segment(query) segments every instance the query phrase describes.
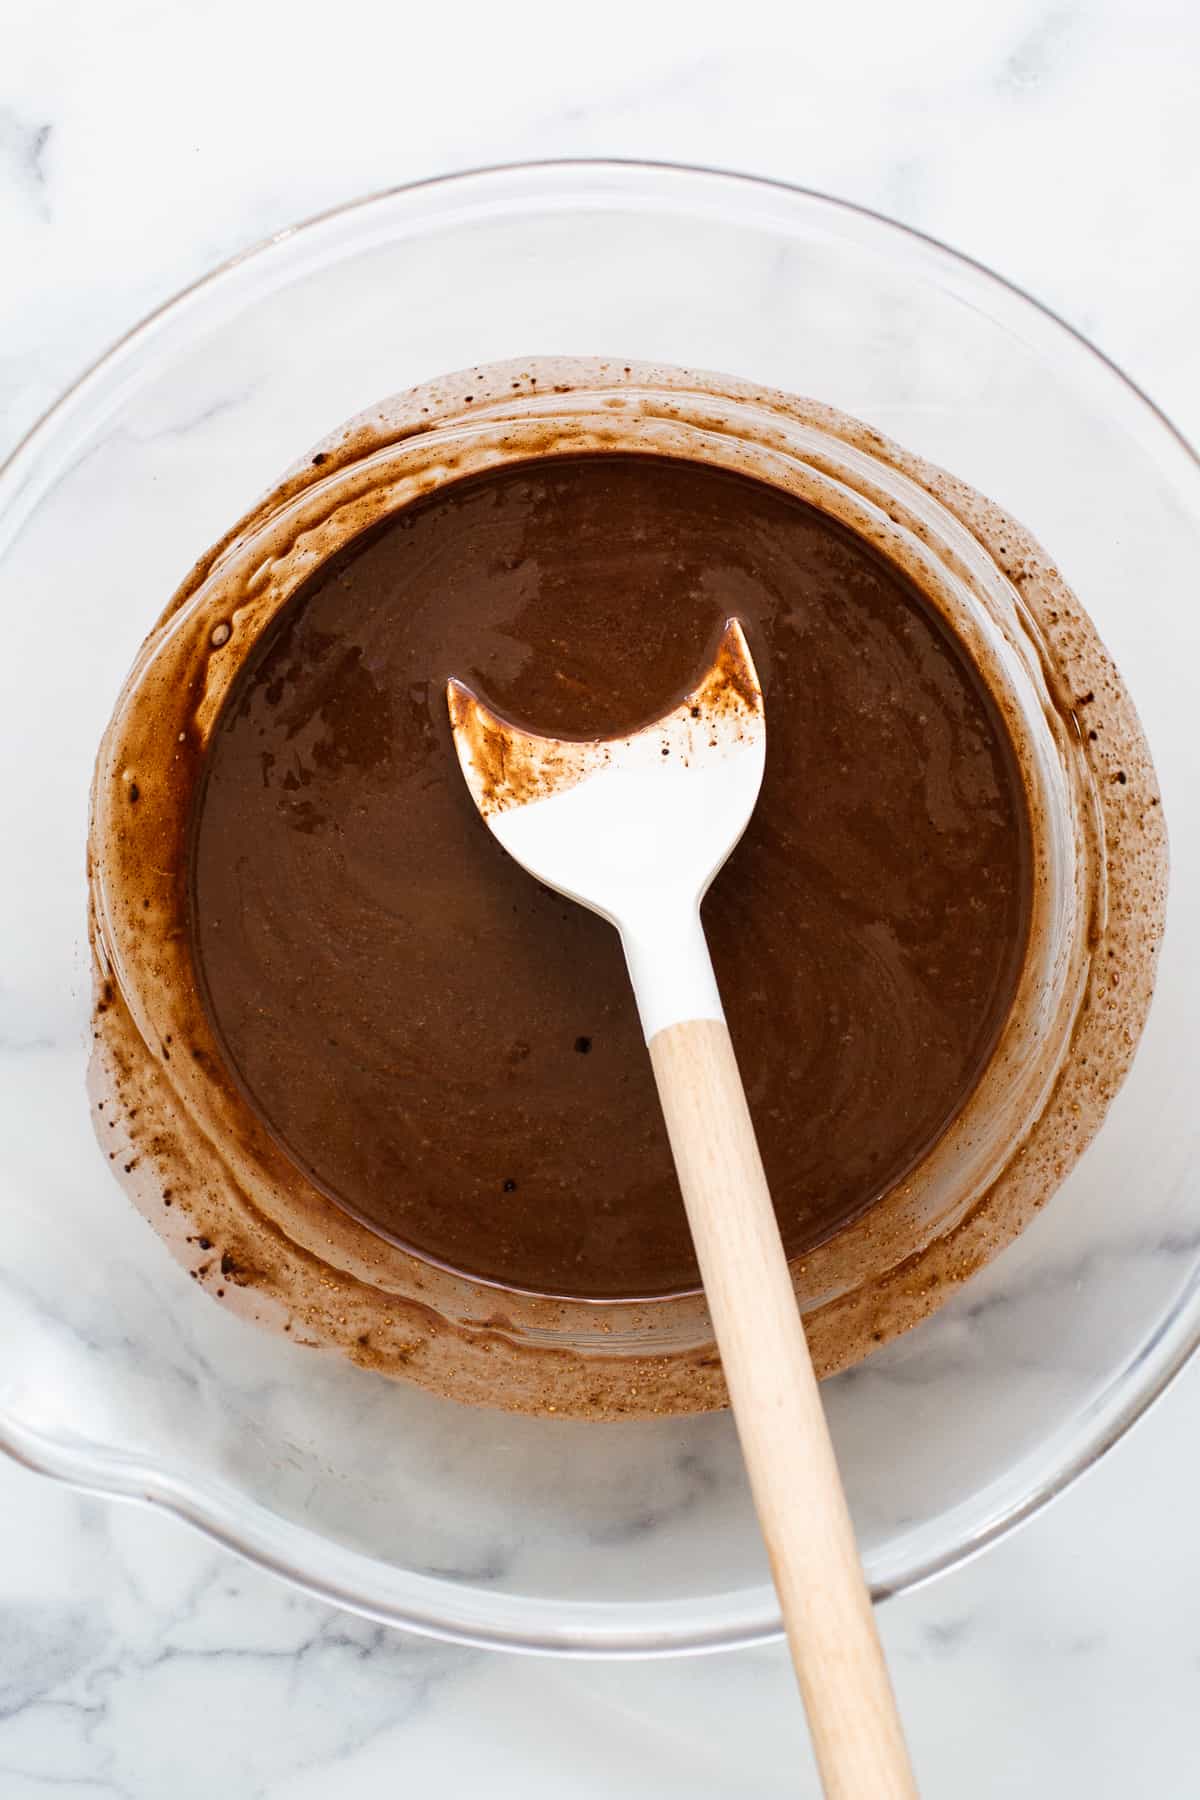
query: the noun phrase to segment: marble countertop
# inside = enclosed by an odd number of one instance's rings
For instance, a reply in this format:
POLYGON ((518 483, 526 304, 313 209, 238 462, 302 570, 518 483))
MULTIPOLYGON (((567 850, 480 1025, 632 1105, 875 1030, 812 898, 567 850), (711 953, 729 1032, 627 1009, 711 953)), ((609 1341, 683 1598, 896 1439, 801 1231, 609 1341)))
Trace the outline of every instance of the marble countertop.
MULTIPOLYGON (((166 9, 137 0, 45 0, 9 19, 0 78, 0 453, 111 339, 209 265, 293 221, 356 193, 444 170, 519 158, 600 153, 699 162, 776 175, 873 205, 991 262, 1093 336, 1194 438, 1200 437, 1200 243, 1195 194, 1200 155, 1200 15, 1182 0, 1042 0, 801 9, 758 5, 677 9, 611 4, 587 36, 567 34, 568 11, 522 0, 508 8, 404 9, 366 0, 339 31, 310 0, 194 0, 166 9)), ((157 1514, 78 1496, 3 1462, 0 1476, 0 1793, 4 1800, 180 1800, 367 1796, 387 1786, 537 1796, 769 1797, 817 1792, 789 1667, 780 1649, 635 1665, 563 1664, 483 1654, 384 1630, 310 1600, 157 1514)), ((1124 1442, 1053 1507, 974 1564, 882 1609, 881 1623, 926 1796, 1194 1794, 1200 1791, 1200 1628, 1197 1624, 1200 1367, 1193 1367, 1124 1442)))

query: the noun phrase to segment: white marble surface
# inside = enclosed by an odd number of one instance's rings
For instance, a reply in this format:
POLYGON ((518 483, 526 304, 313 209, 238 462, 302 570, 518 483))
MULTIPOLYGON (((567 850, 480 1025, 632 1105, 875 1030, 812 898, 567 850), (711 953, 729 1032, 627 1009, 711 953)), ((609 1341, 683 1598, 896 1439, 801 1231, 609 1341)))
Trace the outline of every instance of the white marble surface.
MULTIPOLYGON (((313 5, 48 0, 6 20, 0 97, 0 449, 114 336, 209 264, 295 219, 357 192, 441 170, 516 157, 602 153, 715 163, 792 178, 882 208, 994 263, 1092 334, 1195 436, 1200 435, 1200 251, 1194 198, 1200 147, 1200 20, 1187 5, 975 4, 799 9, 715 8, 608 7, 586 34, 549 6, 405 10, 366 3, 340 19, 313 5)), ((159 1516, 77 1497, 6 1464, 0 1468, 0 1795, 142 1800, 373 1795, 384 1784, 531 1795, 768 1796, 815 1791, 788 1667, 778 1650, 629 1667, 552 1664, 468 1652, 380 1630, 306 1599, 159 1516)), ((1196 1510, 1200 1369, 1194 1369, 1102 1465, 1033 1524, 969 1568, 882 1610, 882 1624, 927 1795, 1193 1795, 1200 1790, 1196 1510)))

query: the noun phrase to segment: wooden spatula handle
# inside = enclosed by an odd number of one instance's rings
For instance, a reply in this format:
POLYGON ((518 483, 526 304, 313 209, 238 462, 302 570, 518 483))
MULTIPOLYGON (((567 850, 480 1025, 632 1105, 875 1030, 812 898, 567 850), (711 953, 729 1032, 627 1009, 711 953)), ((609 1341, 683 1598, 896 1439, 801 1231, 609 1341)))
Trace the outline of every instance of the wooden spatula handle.
POLYGON ((650 1054, 759 1519, 763 1531, 825 1791, 834 1800, 900 1800, 917 1792, 802 1324, 728 1030, 723 1022, 707 1019, 671 1025, 649 1040, 650 1054))

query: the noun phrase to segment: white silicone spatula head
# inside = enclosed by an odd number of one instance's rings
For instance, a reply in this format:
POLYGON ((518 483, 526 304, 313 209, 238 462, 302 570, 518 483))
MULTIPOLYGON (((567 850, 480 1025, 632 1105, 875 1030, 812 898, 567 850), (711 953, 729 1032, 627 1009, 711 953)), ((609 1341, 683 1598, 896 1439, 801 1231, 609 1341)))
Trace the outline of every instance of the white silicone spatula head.
POLYGON ((492 832, 511 855, 536 878, 609 919, 622 933, 646 1037, 679 1020, 723 1017, 697 914, 701 899, 748 824, 759 794, 765 762, 765 718, 760 685, 741 625, 734 619, 727 624, 713 665, 673 711, 628 737, 582 742, 529 734, 499 718, 459 681, 449 683, 448 699, 457 752, 472 796, 492 832))
POLYGON ((457 753, 476 805, 497 839, 532 875, 611 920, 621 932, 738 1429, 827 1794, 839 1800, 909 1800, 915 1791, 791 1280, 700 921, 700 900, 749 822, 764 774, 765 724, 762 694, 741 626, 730 620, 711 669, 682 703, 661 719, 627 737, 582 742, 538 736, 500 719, 457 681, 449 683, 448 700, 457 753))

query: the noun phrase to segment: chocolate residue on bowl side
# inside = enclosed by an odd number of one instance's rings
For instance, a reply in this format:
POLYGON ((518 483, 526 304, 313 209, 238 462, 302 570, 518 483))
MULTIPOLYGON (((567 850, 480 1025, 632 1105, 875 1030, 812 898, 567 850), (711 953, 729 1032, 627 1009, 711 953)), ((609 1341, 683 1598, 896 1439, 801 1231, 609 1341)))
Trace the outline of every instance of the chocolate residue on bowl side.
MULTIPOLYGON (((977 1089, 990 1096, 1015 1071, 1031 1100, 1020 1125, 979 1161, 975 1097, 919 1164, 861 1216, 791 1265, 818 1371, 841 1369, 923 1318, 1017 1234, 1053 1192, 1097 1130, 1133 1056, 1150 1001, 1166 896, 1166 835, 1153 764, 1129 696, 1092 624, 1039 545, 1010 517, 959 481, 828 406, 718 375, 598 359, 542 359, 469 370, 384 402, 315 447, 193 569, 146 640, 102 742, 93 789, 88 865, 96 1000, 91 1075, 97 1136, 119 1181, 204 1289, 259 1322, 447 1396, 558 1416, 623 1419, 721 1406, 725 1391, 702 1300, 690 1296, 654 1303, 557 1300, 492 1289, 437 1268, 352 1218, 283 1151, 231 1070, 196 979, 188 912, 189 823, 208 751, 237 681, 303 588, 365 535, 451 482, 530 459, 634 453, 698 459, 777 484, 849 523, 861 553, 924 589, 923 556, 945 557, 960 580, 964 553, 981 559, 971 581, 1008 642, 1036 646, 1063 765, 1093 823, 1079 840, 1078 903, 1089 921, 1085 951, 1064 993, 1070 1041, 1059 1064, 1014 1020, 1040 1017, 1016 1006, 977 1089), (980 1169, 949 1212, 934 1175, 961 1166, 980 1169), (940 519, 966 530, 944 551, 940 519)), ((561 1062, 586 1074, 612 1049, 608 1018, 590 1009, 571 1018, 561 1062)), ((496 1045, 488 1078, 535 1061, 537 1039, 516 1030, 496 1045)), ((501 1207, 526 1193, 526 1173, 516 1164, 493 1169, 489 1202, 501 1207)), ((1035 870, 1034 906, 1044 908, 1044 870, 1035 870)), ((482 691, 508 712, 503 681, 482 691)), ((541 709, 527 716, 554 730, 555 720, 541 709)), ((767 680, 763 640, 751 644, 767 680)))

